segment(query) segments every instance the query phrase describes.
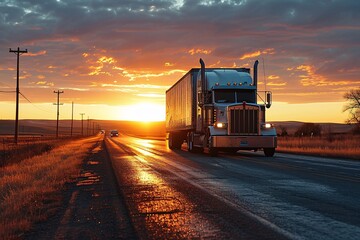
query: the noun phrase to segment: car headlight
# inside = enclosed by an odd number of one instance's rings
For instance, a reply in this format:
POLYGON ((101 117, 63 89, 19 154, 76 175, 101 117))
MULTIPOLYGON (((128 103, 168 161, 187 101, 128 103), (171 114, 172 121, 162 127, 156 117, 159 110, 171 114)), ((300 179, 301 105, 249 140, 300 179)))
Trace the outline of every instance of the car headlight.
POLYGON ((273 124, 269 123, 264 123, 266 124, 262 124, 262 128, 264 129, 268 129, 273 127, 273 124))
POLYGON ((213 125, 217 128, 227 128, 227 123, 217 122, 213 125))

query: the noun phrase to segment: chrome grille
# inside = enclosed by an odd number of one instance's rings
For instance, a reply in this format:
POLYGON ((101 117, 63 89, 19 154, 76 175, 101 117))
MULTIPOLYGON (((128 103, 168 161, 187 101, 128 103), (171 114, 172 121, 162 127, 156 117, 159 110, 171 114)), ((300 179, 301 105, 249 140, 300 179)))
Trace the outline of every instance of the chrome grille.
POLYGON ((245 108, 242 106, 232 106, 234 107, 229 107, 229 134, 232 135, 258 135, 259 133, 259 111, 258 107, 246 106, 245 108))

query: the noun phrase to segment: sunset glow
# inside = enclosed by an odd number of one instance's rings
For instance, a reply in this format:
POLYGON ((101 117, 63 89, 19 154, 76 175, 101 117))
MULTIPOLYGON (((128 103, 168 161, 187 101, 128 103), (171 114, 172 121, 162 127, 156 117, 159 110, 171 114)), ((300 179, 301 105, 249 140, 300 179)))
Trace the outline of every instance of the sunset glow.
POLYGON ((155 104, 149 103, 139 103, 141 104, 137 104, 126 106, 119 111, 119 118, 117 119, 130 120, 135 120, 143 122, 162 121, 165 119, 165 109, 164 105, 155 104))
POLYGON ((56 1, 33 3, 11 0, 0 3, 0 24, 2 31, 0 38, 0 93, 1 119, 14 119, 16 76, 16 55, 9 52, 9 48, 28 49, 28 53, 20 56, 20 119, 56 119, 56 109, 52 104, 57 101, 53 91, 62 90, 60 114, 62 119, 71 119, 71 102, 75 104, 75 117, 84 112, 89 118, 142 121, 160 121, 165 119, 165 91, 192 68, 199 67, 199 57, 203 58, 207 67, 252 67, 255 60, 259 59, 259 90, 272 91, 274 103, 267 113, 272 121, 296 120, 314 122, 344 122, 347 116, 342 111, 344 93, 360 86, 360 73, 358 56, 360 52, 358 33, 360 29, 359 22, 358 5, 356 1, 334 1, 323 5, 321 1, 285 1, 281 0, 261 1, 140 1, 82 1, 56 1))

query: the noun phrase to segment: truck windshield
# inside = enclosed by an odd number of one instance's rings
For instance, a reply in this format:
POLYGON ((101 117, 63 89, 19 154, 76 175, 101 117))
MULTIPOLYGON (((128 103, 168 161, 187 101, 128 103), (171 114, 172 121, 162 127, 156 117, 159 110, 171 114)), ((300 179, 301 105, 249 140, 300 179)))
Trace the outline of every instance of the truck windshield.
POLYGON ((215 98, 215 103, 241 103, 244 101, 250 103, 256 103, 256 99, 255 92, 254 90, 226 90, 222 89, 220 90, 215 90, 214 94, 215 98))
POLYGON ((233 90, 216 90, 214 93, 215 98, 215 102, 218 103, 235 103, 235 91, 233 90))
POLYGON ((255 91, 251 90, 237 90, 236 92, 237 102, 240 103, 244 101, 250 103, 256 103, 256 100, 255 91))

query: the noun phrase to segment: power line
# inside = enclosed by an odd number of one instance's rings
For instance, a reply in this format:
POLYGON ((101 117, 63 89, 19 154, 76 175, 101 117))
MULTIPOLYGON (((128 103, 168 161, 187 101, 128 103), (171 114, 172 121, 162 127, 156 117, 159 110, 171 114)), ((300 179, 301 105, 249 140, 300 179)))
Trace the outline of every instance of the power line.
POLYGON ((31 104, 32 104, 32 106, 40 110, 48 113, 52 113, 52 110, 51 112, 48 108, 48 110, 40 108, 41 107, 37 106, 31 101, 22 93, 20 91, 20 95, 25 99, 31 104))
POLYGON ((0 93, 13 93, 17 91, 15 91, 0 91, 0 93))
POLYGON ((263 68, 263 76, 264 80, 265 90, 266 92, 267 86, 266 78, 265 67, 265 62, 264 58, 262 58, 263 68))

